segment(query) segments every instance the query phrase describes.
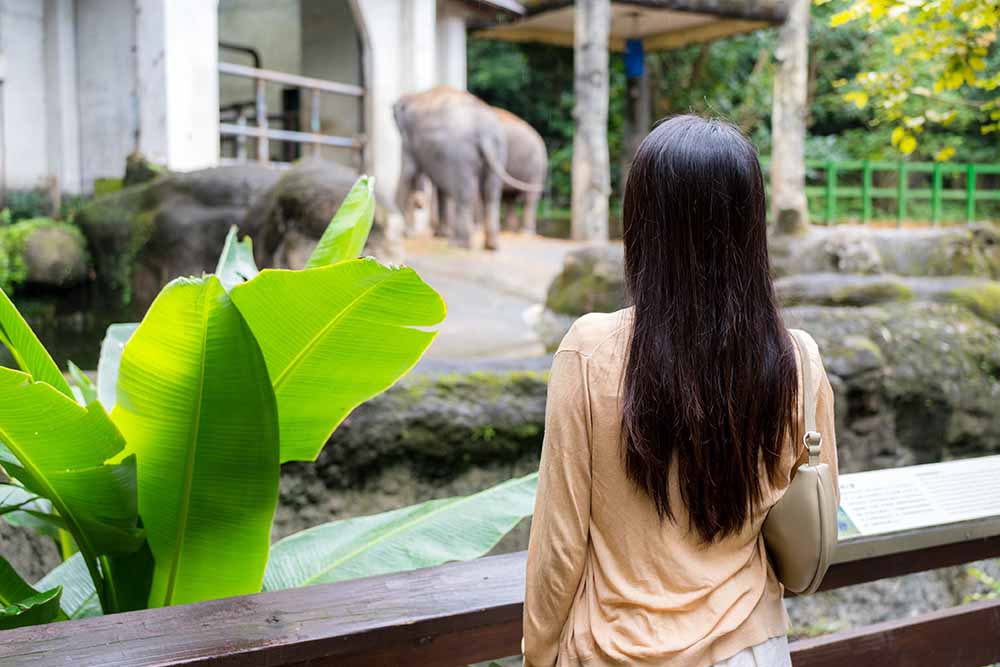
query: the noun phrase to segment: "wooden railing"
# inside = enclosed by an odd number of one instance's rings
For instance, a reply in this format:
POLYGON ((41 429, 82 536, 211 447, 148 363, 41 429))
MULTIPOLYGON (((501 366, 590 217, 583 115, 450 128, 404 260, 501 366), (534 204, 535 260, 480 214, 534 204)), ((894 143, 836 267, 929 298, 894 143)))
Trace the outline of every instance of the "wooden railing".
POLYGON ((235 105, 232 110, 235 115, 235 122, 220 122, 220 136, 236 138, 236 160, 240 163, 248 160, 247 137, 256 138, 256 160, 263 163, 270 162, 270 140, 312 145, 314 152, 318 152, 321 146, 331 146, 351 149, 359 153, 364 149, 364 136, 351 137, 321 134, 320 94, 344 95, 361 98, 366 92, 359 86, 252 67, 234 63, 218 62, 219 74, 253 79, 255 92, 252 117, 247 113, 244 105, 235 105), (270 82, 309 91, 310 132, 270 127, 265 84, 270 82))
MULTIPOLYGON (((144 666, 183 665, 298 667, 326 665, 451 667, 519 654, 526 554, 522 552, 410 572, 152 610, 12 630, 0 634, 0 665, 113 665, 144 666)), ((1000 600, 990 600, 796 642, 791 646, 795 667, 938 665, 978 667, 1000 660, 1000 600)), ((995 517, 881 536, 856 538, 842 542, 822 590, 1000 556, 1000 518, 995 517)))

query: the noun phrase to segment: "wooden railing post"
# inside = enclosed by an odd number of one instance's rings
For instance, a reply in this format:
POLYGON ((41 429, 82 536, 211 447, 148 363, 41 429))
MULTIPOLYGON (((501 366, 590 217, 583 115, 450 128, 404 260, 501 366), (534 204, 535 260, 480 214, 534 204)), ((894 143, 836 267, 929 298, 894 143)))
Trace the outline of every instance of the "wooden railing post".
MULTIPOLYGON (((236 157, 239 162, 247 162, 247 138, 245 134, 241 134, 236 136, 236 144, 237 146, 236 157)), ((244 107, 240 106, 238 110, 237 119, 237 125, 242 128, 247 128, 247 117, 244 107)))
POLYGON ((266 99, 265 80, 261 78, 255 78, 255 101, 257 121, 257 126, 260 132, 257 138, 257 156, 258 162, 265 163, 269 162, 269 141, 267 136, 268 124, 266 99))
POLYGON ((907 164, 900 160, 897 173, 898 174, 897 185, 897 227, 901 227, 906 215, 906 198, 908 186, 907 164))
POLYGON ((827 225, 832 225, 836 223, 837 209, 837 163, 829 160, 826 164, 826 203, 825 220, 827 225))
POLYGON ((968 164, 966 171, 966 222, 970 224, 975 222, 976 179, 976 164, 968 164))
POLYGON ((934 164, 932 174, 931 204, 932 208, 931 220, 932 224, 936 226, 940 223, 942 214, 942 193, 943 183, 942 166, 939 162, 934 164))
POLYGON ((863 161, 862 182, 862 222, 867 225, 870 221, 872 213, 872 198, 871 194, 872 184, 872 167, 869 160, 863 161))
MULTIPOLYGON (((310 99, 310 131, 315 135, 319 135, 321 128, 320 103, 320 91, 316 89, 312 89, 310 99)), ((313 146, 313 154, 317 157, 320 155, 321 145, 318 141, 314 141, 313 146)))

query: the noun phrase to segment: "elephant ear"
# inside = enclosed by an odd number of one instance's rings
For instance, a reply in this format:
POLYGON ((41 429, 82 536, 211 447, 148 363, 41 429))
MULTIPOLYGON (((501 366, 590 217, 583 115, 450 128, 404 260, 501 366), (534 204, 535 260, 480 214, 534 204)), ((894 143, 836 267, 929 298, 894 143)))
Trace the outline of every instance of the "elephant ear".
POLYGON ((357 258, 362 251, 369 235, 373 222, 375 209, 374 178, 362 175, 354 184, 324 232, 306 265, 306 269, 318 268, 346 260, 357 258))

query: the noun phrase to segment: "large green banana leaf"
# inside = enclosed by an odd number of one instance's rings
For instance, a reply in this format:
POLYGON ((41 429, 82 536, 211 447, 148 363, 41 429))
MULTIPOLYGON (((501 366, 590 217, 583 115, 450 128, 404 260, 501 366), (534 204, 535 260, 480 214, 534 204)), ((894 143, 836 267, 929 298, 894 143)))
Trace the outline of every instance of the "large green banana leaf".
POLYGON ((532 514, 537 481, 536 474, 514 479, 473 495, 435 500, 380 514, 331 522, 287 537, 274 545, 264 582, 264 590, 275 590, 370 576, 431 566, 450 561, 471 559, 484 555, 523 518, 532 514))
POLYGON ((139 507, 155 562, 149 606, 180 604, 259 591, 267 559, 270 526, 276 506, 279 475, 277 413, 264 359, 250 330, 215 276, 177 279, 164 288, 123 350, 117 384, 117 401, 112 416, 139 462, 139 507))
POLYGON ((122 354, 125 346, 138 327, 138 323, 119 323, 110 325, 102 342, 97 372, 97 388, 98 398, 107 411, 112 411, 116 401, 118 378, 122 354))
POLYGON ((72 396, 71 389, 57 366, 6 294, 0 289, 0 343, 8 348, 19 368, 37 381, 47 383, 65 395, 72 396))
POLYGON ((74 397, 80 404, 85 406, 98 399, 97 388, 78 366, 71 361, 68 361, 68 370, 71 380, 71 390, 74 397))
POLYGON ((101 615, 102 611, 98 595, 81 553, 77 553, 52 570, 35 584, 40 590, 47 590, 57 587, 62 589, 60 604, 63 613, 70 619, 74 619, 101 615))
POLYGON ((293 460, 314 460, 335 428, 357 405, 388 388, 414 366, 437 333, 413 328, 439 324, 447 313, 442 298, 411 269, 387 267, 372 259, 357 259, 305 271, 265 270, 254 279, 233 289, 231 295, 261 345, 277 399, 280 422, 282 462, 293 460))
POLYGON ((376 179, 366 176, 361 176, 349 192, 320 239, 305 267, 306 269, 317 268, 349 259, 357 258, 362 251, 371 229, 374 217, 375 207, 374 187, 376 179))
POLYGON ((142 543, 143 535, 138 527, 135 460, 131 456, 115 464, 105 464, 107 460, 120 454, 124 446, 122 436, 97 402, 85 407, 45 383, 33 382, 27 374, 0 367, 0 463, 10 476, 21 482, 27 490, 48 499, 87 557, 92 559, 101 554, 124 554, 135 550, 142 543))
POLYGON ((24 581, 4 558, 0 557, 0 630, 51 622, 60 616, 59 602, 62 590, 58 586, 39 592, 24 581))

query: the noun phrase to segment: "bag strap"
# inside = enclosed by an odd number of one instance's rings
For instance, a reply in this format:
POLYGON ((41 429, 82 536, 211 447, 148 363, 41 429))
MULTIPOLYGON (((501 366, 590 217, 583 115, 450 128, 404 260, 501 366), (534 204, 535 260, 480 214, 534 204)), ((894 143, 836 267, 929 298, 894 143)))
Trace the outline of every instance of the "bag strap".
POLYGON ((803 443, 809 454, 809 466, 815 466, 819 464, 822 436, 816 429, 816 405, 817 401, 816 392, 812 383, 811 360, 807 340, 811 340, 808 334, 802 331, 789 329, 792 338, 799 350, 801 363, 803 382, 803 403, 805 426, 805 433, 803 437, 803 443))

